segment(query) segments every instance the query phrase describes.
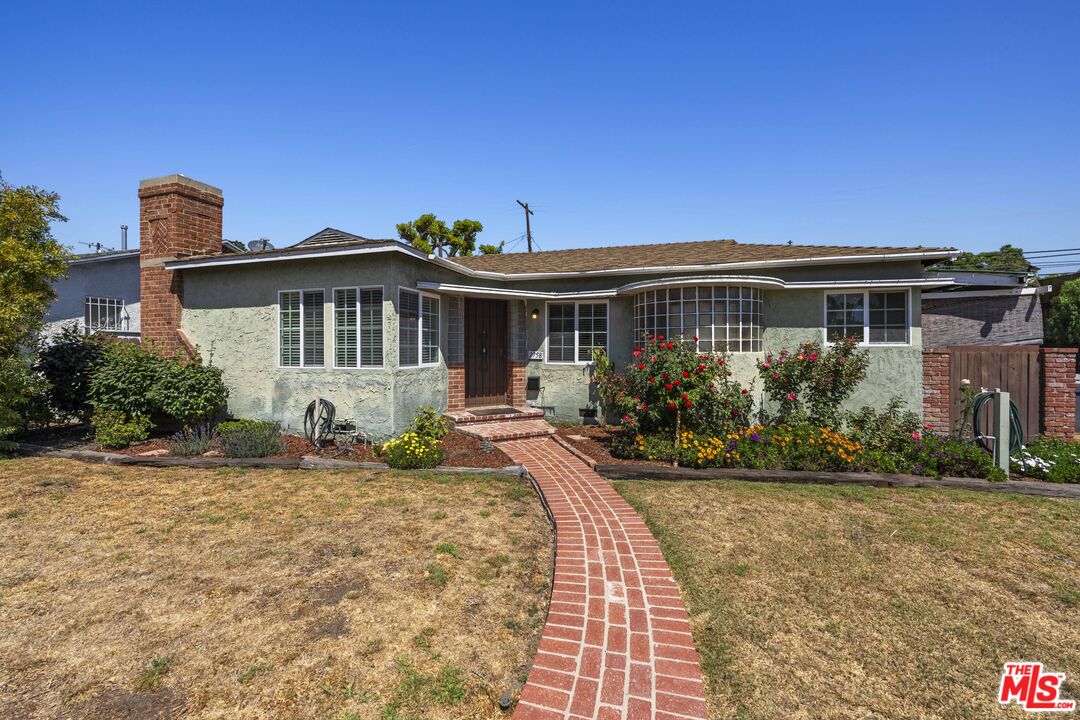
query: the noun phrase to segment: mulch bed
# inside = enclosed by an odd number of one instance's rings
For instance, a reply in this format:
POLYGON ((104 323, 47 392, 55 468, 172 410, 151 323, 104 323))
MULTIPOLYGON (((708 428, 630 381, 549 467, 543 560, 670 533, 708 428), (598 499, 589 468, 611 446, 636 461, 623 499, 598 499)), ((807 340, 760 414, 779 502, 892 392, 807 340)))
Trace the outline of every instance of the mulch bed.
MULTIPOLYGON (((170 435, 155 437, 122 449, 105 449, 92 441, 92 430, 87 426, 70 426, 61 428, 52 428, 20 437, 22 441, 68 450, 83 450, 104 451, 131 456, 136 456, 159 450, 168 450, 170 435)), ((478 439, 451 430, 443 439, 445 458, 441 466, 449 467, 500 468, 515 464, 508 456, 496 447, 490 445, 486 446, 478 439)), ((371 445, 357 444, 347 451, 341 451, 331 443, 320 450, 316 448, 305 438, 293 435, 284 435, 285 451, 271 457, 277 459, 299 458, 305 456, 319 456, 329 459, 363 462, 383 462, 371 445)))
POLYGON ((597 425, 574 425, 572 426, 558 426, 556 430, 557 434, 572 445, 578 450, 599 464, 642 464, 646 465, 655 464, 640 460, 624 459, 615 457, 611 454, 610 449, 613 434, 620 430, 597 425))

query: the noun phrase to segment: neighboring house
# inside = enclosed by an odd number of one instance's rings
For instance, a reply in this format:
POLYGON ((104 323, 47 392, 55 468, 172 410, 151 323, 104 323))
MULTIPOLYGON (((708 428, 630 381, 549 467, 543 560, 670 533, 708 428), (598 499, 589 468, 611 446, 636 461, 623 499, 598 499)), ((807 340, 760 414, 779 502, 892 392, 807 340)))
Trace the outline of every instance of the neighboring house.
POLYGON ((631 360, 633 348, 648 335, 697 337, 701 351, 729 349, 734 378, 748 386, 756 379, 756 358, 809 341, 823 341, 846 335, 858 337, 871 352, 871 368, 850 404, 879 406, 898 394, 916 411, 922 406, 922 292, 953 284, 953 279, 926 275, 925 266, 956 255, 952 249, 741 244, 725 240, 448 258, 434 257, 395 240, 375 240, 328 229, 286 249, 223 254, 221 241, 222 191, 176 174, 140 183, 142 266, 143 336, 166 348, 196 350, 226 373, 231 411, 238 416, 274 418, 296 429, 309 402, 323 396, 370 434, 388 435, 405 428, 419 404, 449 409, 488 405, 542 406, 558 420, 579 420, 596 408, 595 386, 590 383, 591 349, 600 346, 620 366, 631 360))
POLYGON ((138 250, 118 250, 77 255, 69 262, 68 276, 53 284, 58 298, 49 308, 43 333, 46 337, 58 332, 63 325, 73 323, 86 332, 103 332, 124 337, 138 337, 140 332, 140 279, 138 250))
POLYGON ((952 280, 954 284, 922 295, 922 312, 923 344, 926 348, 965 345, 1003 345, 1042 344, 1044 337, 1043 319, 1044 313, 1041 298, 1050 288, 1036 286, 1037 277, 1030 273, 1008 272, 931 270, 928 275, 952 280))

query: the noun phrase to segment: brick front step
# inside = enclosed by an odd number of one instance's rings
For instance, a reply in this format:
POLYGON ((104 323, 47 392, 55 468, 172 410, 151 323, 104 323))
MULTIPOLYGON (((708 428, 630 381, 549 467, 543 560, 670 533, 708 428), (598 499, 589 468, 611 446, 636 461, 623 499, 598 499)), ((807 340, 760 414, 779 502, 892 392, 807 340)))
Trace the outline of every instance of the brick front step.
POLYGON ((555 435, 555 429, 544 420, 533 417, 522 420, 483 422, 475 422, 458 425, 454 428, 460 433, 492 442, 499 441, 545 437, 555 435))
POLYGON ((444 416, 451 420, 456 427, 471 424, 499 422, 520 421, 540 419, 544 418, 544 412, 540 409, 524 407, 514 407, 520 412, 500 414, 476 415, 473 411, 480 411, 484 408, 474 408, 445 411, 444 416))

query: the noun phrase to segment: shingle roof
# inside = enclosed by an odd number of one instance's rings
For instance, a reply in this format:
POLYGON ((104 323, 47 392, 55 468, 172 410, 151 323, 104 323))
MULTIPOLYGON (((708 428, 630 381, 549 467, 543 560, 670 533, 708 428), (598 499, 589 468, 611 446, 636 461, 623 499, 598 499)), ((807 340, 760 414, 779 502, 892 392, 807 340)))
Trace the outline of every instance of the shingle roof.
POLYGON ((295 247, 317 245, 331 245, 361 242, 382 242, 384 241, 367 238, 336 229, 328 227, 299 242, 291 247, 295 247))
POLYGON ((530 253, 510 253, 449 258, 454 262, 472 270, 514 274, 524 273, 591 272, 650 267, 710 265, 746 262, 858 256, 870 257, 895 254, 949 252, 952 248, 860 246, 826 246, 783 244, 740 244, 733 240, 714 240, 545 251, 530 253))

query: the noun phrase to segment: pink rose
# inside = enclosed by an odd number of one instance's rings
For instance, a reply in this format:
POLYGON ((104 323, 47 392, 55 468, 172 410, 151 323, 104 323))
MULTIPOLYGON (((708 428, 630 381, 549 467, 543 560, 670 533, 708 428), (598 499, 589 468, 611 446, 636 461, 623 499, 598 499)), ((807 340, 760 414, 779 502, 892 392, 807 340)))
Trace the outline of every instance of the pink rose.
POLYGON ((913 432, 912 434, 912 438, 917 441, 920 440, 921 436, 919 432, 913 432))
POLYGON ((794 401, 795 399, 795 394, 793 393, 788 393, 787 398, 790 401, 794 401))

